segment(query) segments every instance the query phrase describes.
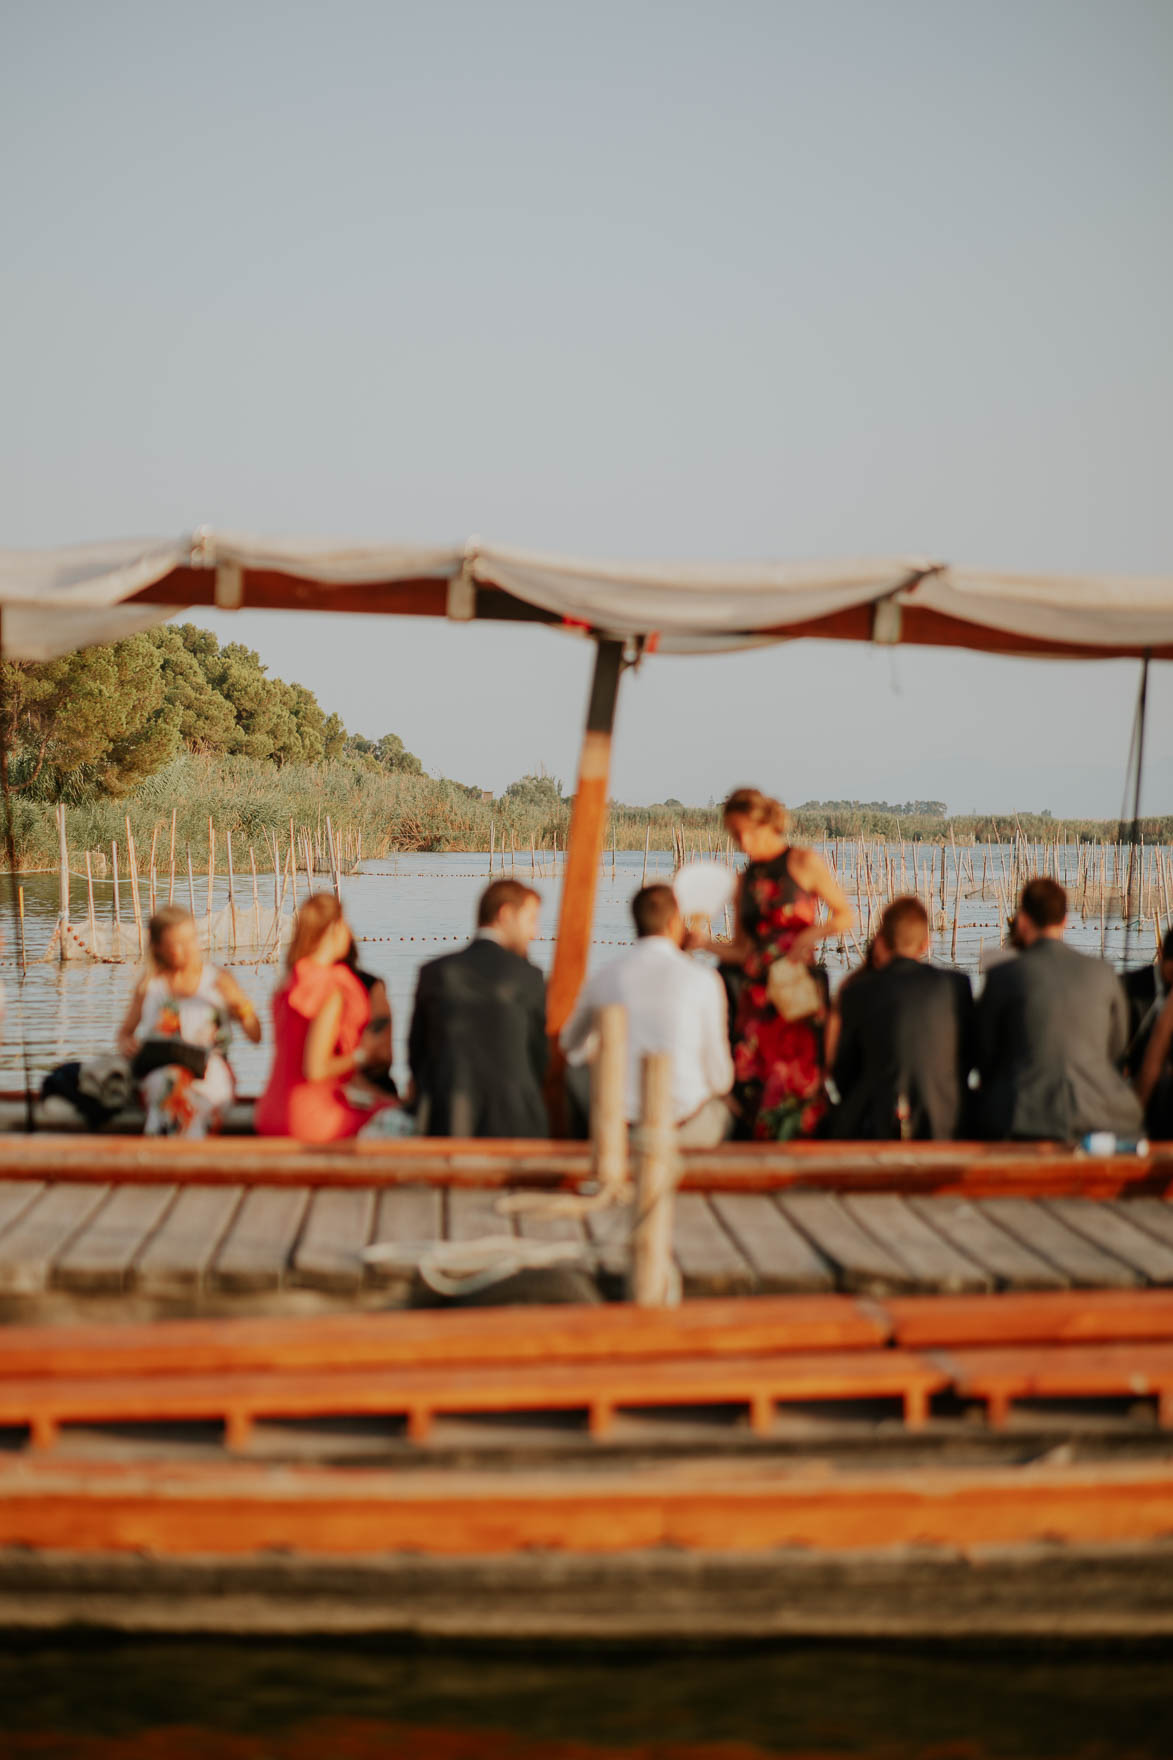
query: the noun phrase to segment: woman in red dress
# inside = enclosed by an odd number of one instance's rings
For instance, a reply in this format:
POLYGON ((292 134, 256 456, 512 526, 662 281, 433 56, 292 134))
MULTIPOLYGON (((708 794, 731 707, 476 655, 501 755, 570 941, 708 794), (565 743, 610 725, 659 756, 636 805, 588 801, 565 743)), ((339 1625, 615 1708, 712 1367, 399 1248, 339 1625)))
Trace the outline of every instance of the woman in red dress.
POLYGON ((293 1137, 303 1142, 322 1143, 353 1136, 372 1115, 372 1108, 353 1105, 346 1097, 345 1082, 379 1054, 380 1034, 368 1031, 371 1012, 367 991, 344 961, 352 936, 336 898, 321 892, 308 899, 298 913, 287 959, 287 976, 272 1000, 276 1054, 265 1091, 255 1106, 255 1128, 258 1135, 293 1137))
POLYGON ((754 1139, 783 1141, 815 1133, 826 1111, 824 1033, 827 1011, 825 990, 807 971, 820 940, 850 931, 853 918, 847 901, 826 864, 814 851, 788 843, 788 815, 781 803, 753 788, 734 791, 725 804, 724 821, 732 840, 749 859, 738 888, 736 929, 732 942, 703 942, 725 962, 740 966, 744 974, 733 1030, 736 1091, 747 1130, 754 1139), (827 908, 820 921, 819 903, 827 908))

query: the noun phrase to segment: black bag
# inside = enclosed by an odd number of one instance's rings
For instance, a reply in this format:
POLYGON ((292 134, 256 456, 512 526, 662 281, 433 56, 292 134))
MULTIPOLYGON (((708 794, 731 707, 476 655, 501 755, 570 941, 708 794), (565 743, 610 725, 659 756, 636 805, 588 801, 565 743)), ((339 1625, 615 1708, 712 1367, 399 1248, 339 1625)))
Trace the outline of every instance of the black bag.
POLYGON ((205 1076, 210 1053, 207 1048, 194 1045, 177 1038, 156 1038, 145 1040, 140 1046, 131 1065, 133 1077, 139 1082, 155 1070, 164 1067, 178 1066, 188 1070, 197 1081, 205 1076))

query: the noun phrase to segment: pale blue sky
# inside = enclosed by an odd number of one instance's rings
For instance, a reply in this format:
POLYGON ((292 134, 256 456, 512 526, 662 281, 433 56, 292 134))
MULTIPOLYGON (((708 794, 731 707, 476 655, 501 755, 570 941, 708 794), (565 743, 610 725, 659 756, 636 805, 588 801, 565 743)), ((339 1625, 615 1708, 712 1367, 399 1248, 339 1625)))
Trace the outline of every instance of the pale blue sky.
MULTIPOLYGON (((885 0, 452 4, 23 2, 6 8, 0 45, 1 545, 42 544, 196 526, 442 541, 468 536, 601 555, 784 558, 916 551, 991 566, 1172 573, 1173 9, 1166 0, 885 0)), ((705 799, 745 780, 787 796, 941 796, 952 806, 1118 812, 1136 668, 995 661, 972 656, 799 644, 732 660, 652 660, 624 691, 614 780, 620 797, 705 799)), ((215 620, 366 733, 396 729, 429 767, 497 788, 543 760, 571 784, 588 660, 583 644, 549 634, 248 614, 215 620)), ((1173 668, 1155 668, 1146 805, 1173 811, 1173 668)))

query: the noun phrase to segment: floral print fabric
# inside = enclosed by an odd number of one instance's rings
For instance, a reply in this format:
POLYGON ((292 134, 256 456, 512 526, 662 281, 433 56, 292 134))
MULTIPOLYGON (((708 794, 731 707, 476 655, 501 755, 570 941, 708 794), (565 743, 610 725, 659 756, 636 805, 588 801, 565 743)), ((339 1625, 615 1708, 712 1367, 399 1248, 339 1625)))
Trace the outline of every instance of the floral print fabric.
POLYGON ((734 1062, 737 1090, 751 1135, 757 1140, 785 1141, 814 1134, 826 1112, 823 1055, 825 1004, 815 1016, 788 1023, 768 1000, 767 985, 770 965, 787 954, 798 934, 816 923, 817 900, 791 879, 788 849, 769 862, 750 863, 745 872, 741 898, 741 923, 752 944, 744 964, 744 978, 734 1028, 734 1062))

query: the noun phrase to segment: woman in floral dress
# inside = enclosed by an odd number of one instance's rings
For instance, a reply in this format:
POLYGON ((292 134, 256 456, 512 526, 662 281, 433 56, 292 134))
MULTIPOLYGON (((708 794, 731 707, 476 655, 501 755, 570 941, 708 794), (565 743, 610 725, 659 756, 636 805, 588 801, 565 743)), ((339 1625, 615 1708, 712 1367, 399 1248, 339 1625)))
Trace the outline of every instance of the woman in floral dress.
POLYGON ((740 966, 744 975, 733 1031, 736 1089, 747 1131, 754 1139, 783 1141, 814 1134, 826 1113, 824 1035, 827 1012, 825 988, 807 984, 809 1011, 787 1020, 774 1003, 793 975, 803 989, 799 973, 780 972, 771 983, 771 967, 782 961, 809 968, 816 947, 824 937, 845 934, 853 925, 848 902, 823 860, 809 849, 792 846, 787 838, 788 816, 782 804, 756 789, 743 788, 732 793, 724 807, 725 826, 736 845, 749 858, 737 894, 737 926, 732 942, 705 942, 724 962, 740 966), (826 915, 819 921, 819 903, 826 905, 826 915))

